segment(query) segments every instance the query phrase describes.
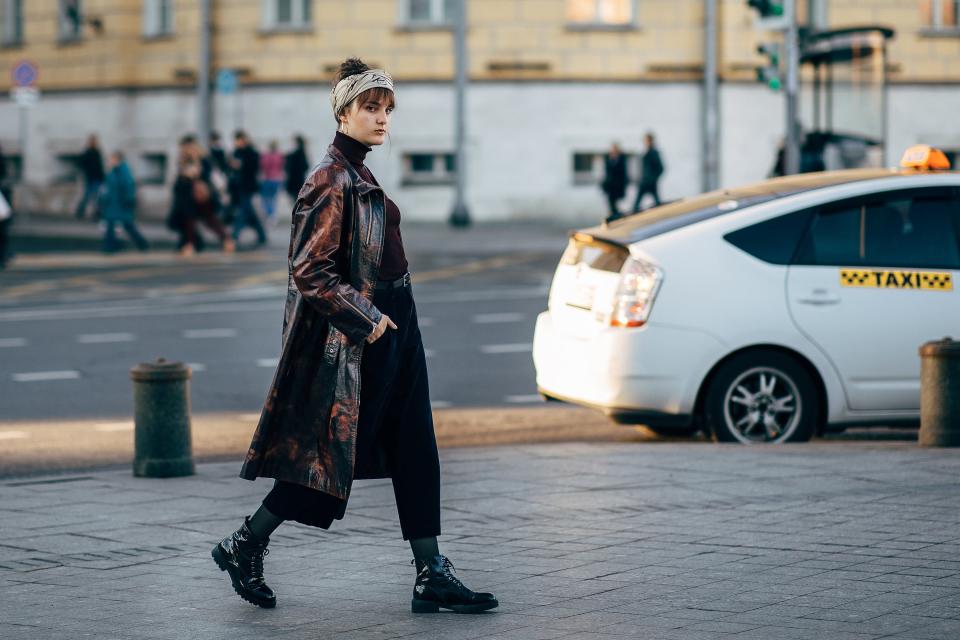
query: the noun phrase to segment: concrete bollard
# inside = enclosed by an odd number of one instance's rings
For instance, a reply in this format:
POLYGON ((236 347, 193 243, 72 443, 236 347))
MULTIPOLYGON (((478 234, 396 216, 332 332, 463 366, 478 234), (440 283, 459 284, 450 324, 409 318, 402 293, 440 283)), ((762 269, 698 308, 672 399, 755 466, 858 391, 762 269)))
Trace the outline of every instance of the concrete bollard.
POLYGON ((195 470, 192 454, 190 419, 189 379, 191 375, 190 368, 179 362, 168 362, 160 357, 155 363, 140 363, 129 371, 134 384, 135 442, 134 475, 138 477, 173 477, 193 475, 195 470))
POLYGON ((920 446, 934 446, 949 447, 960 446, 960 343, 947 337, 940 341, 934 341, 923 344, 919 351, 921 358, 921 426, 918 438, 920 446))

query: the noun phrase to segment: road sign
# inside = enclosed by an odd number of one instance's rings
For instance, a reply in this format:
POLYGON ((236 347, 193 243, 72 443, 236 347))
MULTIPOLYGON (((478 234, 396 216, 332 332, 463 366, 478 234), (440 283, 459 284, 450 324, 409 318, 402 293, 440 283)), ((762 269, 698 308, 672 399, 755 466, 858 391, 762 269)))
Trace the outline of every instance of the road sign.
POLYGON ((238 77, 235 71, 231 69, 222 69, 217 73, 216 80, 216 87, 218 92, 222 94, 227 95, 234 93, 238 87, 238 77))
POLYGON ((39 100, 40 92, 36 87, 26 86, 19 87, 16 87, 11 90, 11 99, 18 105, 22 107, 30 107, 36 104, 39 100))
POLYGON ((12 72, 12 78, 14 86, 19 87, 28 87, 32 86, 36 83, 38 76, 38 69, 36 65, 29 61, 25 60, 20 60, 14 66, 12 72))

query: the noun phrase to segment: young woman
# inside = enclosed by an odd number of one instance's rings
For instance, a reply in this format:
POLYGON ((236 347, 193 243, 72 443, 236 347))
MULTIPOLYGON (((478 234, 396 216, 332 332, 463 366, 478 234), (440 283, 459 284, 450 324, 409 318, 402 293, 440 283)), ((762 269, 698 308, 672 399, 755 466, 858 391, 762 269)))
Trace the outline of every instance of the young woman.
POLYGON ((498 606, 493 594, 472 592, 456 578, 451 562, 439 553, 437 537, 440 533, 440 471, 429 398, 426 364, 400 231, 400 213, 363 162, 367 152, 387 138, 394 105, 393 81, 387 73, 351 58, 341 65, 330 100, 339 129, 322 162, 310 173, 294 205, 282 354, 241 474, 242 478, 273 477, 276 483, 256 512, 211 551, 220 569, 229 572, 235 590, 243 599, 263 607, 274 607, 277 599, 263 577, 263 561, 271 533, 286 519, 325 529, 344 515, 353 478, 392 477, 403 538, 411 544, 417 572, 411 605, 414 612, 437 612, 441 607, 469 614, 498 606))

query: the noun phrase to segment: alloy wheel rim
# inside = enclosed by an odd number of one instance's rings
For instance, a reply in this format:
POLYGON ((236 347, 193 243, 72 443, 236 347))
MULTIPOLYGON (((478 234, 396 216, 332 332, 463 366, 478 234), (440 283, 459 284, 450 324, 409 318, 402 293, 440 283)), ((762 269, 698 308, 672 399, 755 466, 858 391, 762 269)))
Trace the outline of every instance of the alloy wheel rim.
POLYGON ((801 418, 802 405, 799 392, 794 381, 781 370, 766 366, 752 368, 740 374, 728 387, 723 404, 725 424, 730 433, 742 443, 777 443, 787 441, 796 430, 801 418))

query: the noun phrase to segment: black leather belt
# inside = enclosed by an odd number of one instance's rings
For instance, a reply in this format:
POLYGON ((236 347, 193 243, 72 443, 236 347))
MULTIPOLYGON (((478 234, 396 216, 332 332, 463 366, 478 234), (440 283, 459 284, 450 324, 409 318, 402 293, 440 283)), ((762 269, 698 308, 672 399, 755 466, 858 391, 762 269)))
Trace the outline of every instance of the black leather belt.
POLYGON ((388 281, 384 280, 378 280, 375 286, 376 291, 380 291, 391 290, 408 286, 410 285, 411 279, 410 274, 406 273, 401 277, 395 280, 388 281))

